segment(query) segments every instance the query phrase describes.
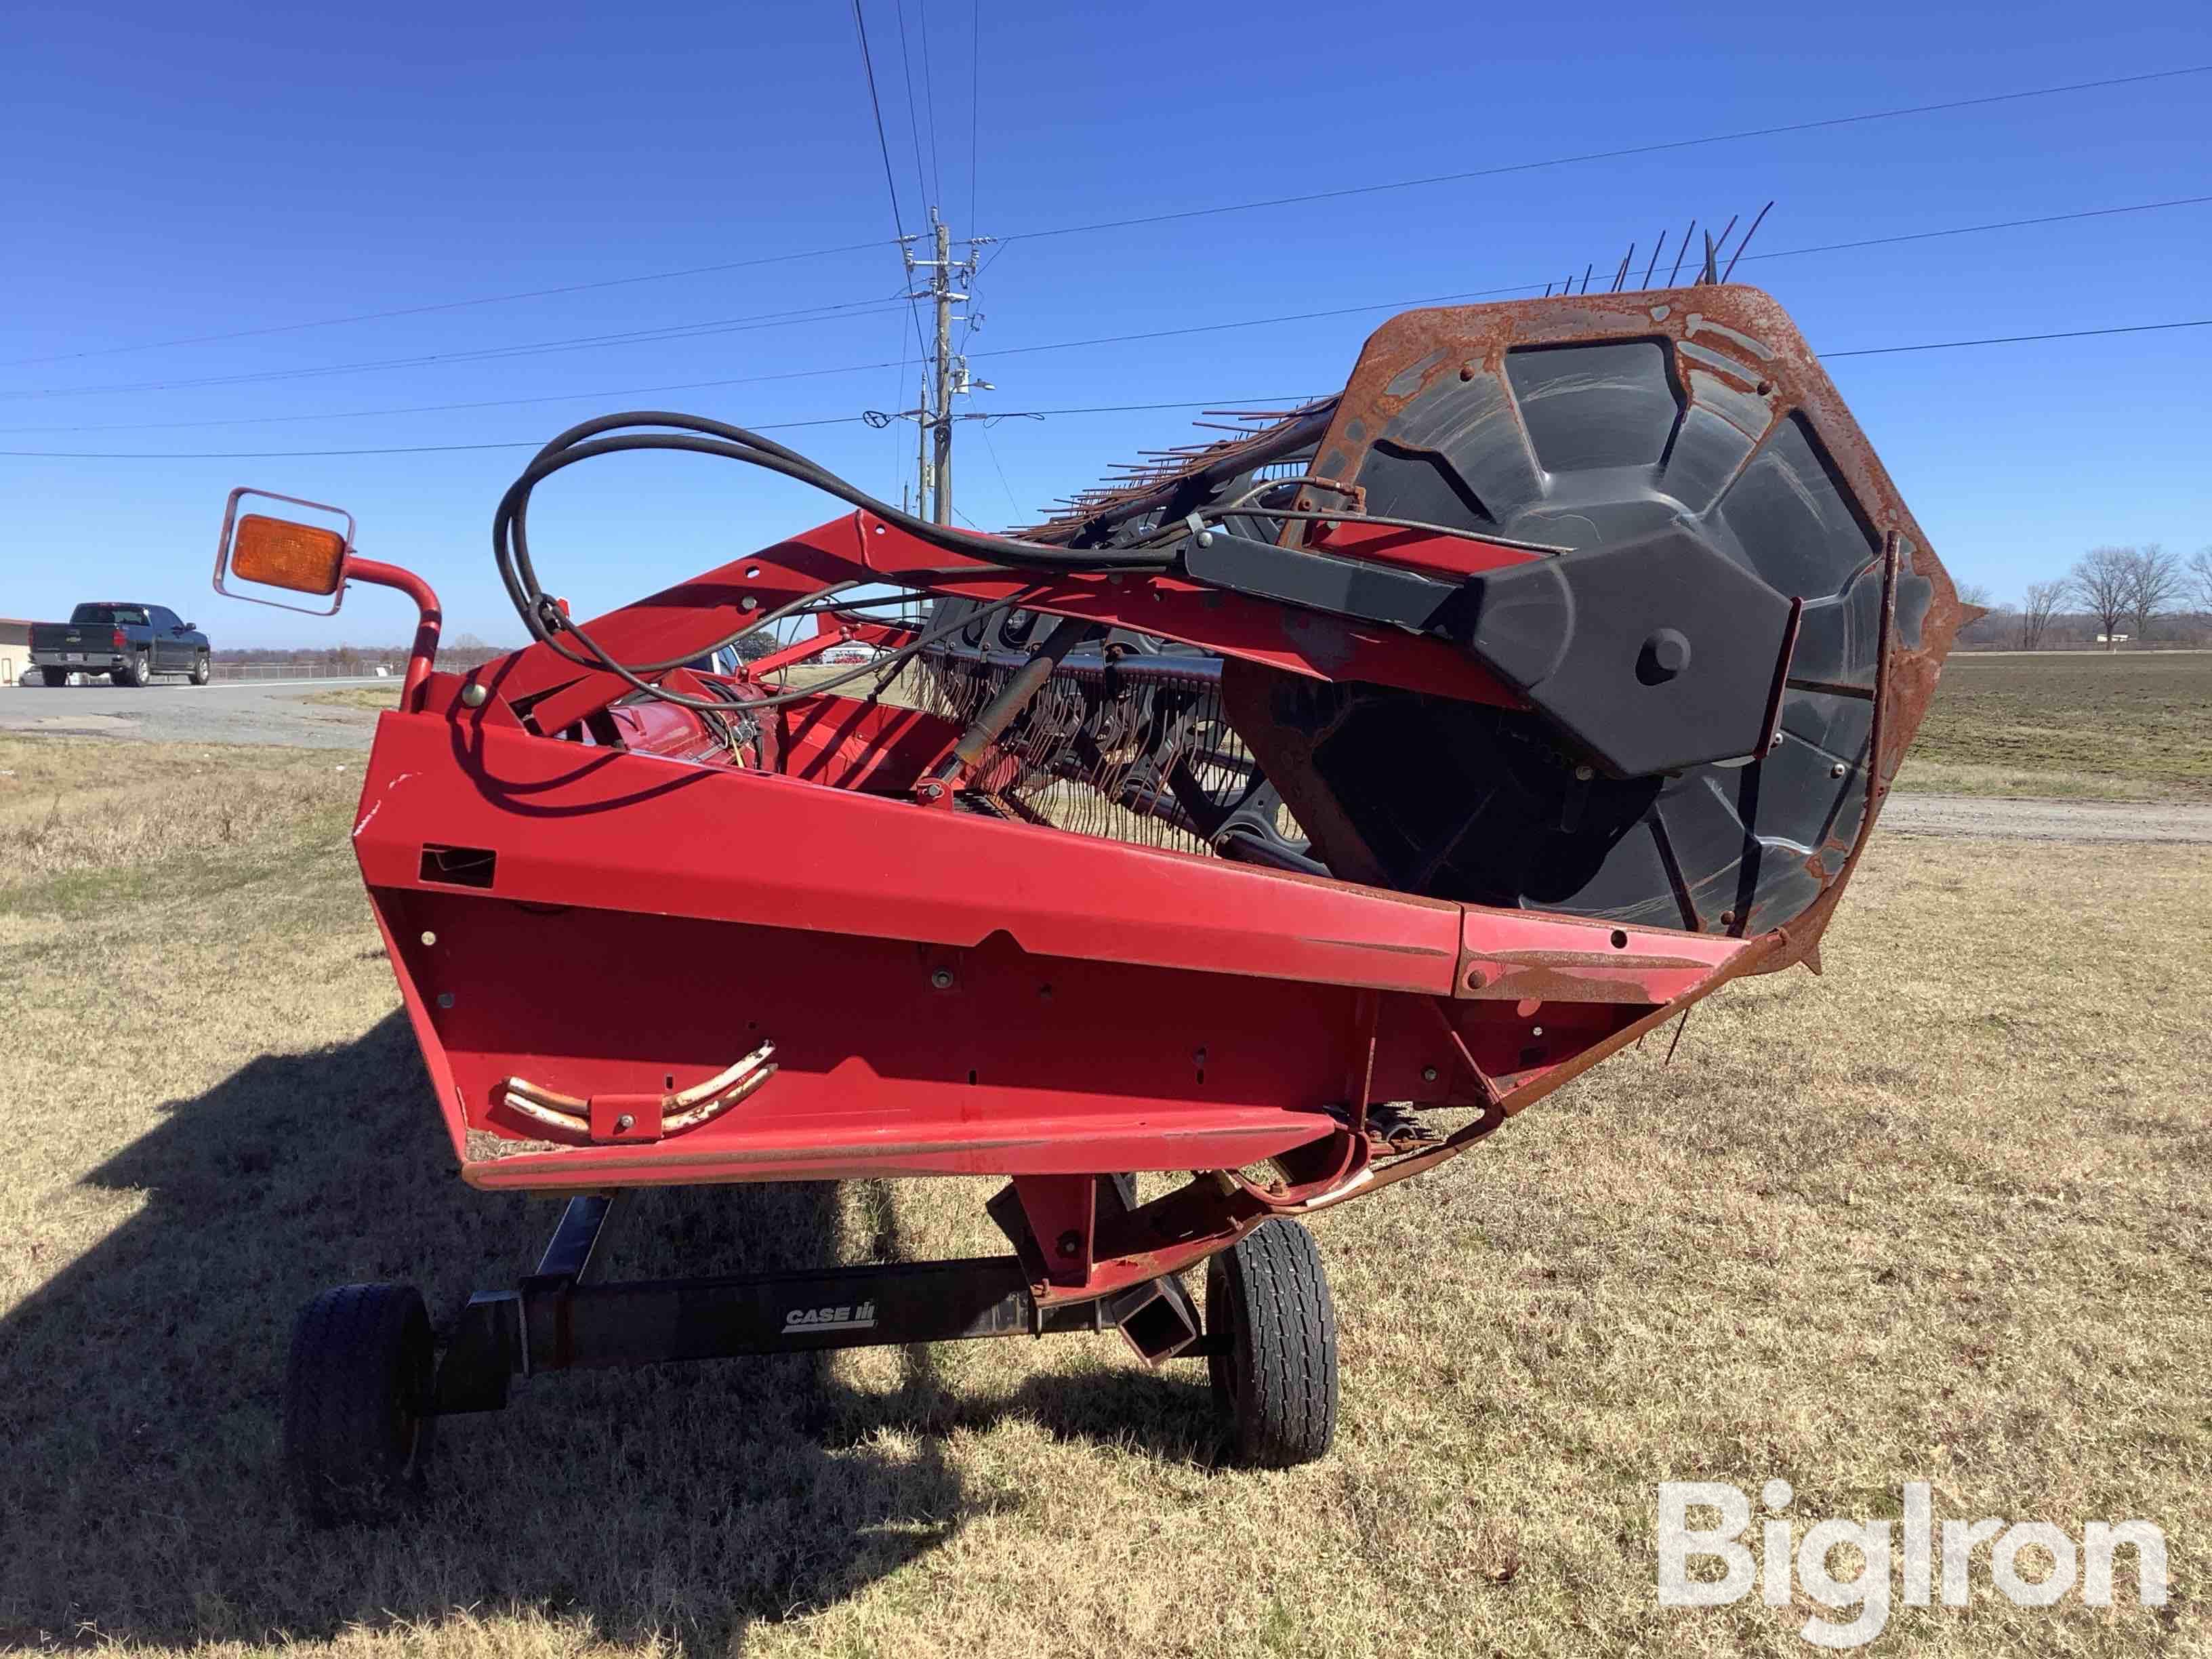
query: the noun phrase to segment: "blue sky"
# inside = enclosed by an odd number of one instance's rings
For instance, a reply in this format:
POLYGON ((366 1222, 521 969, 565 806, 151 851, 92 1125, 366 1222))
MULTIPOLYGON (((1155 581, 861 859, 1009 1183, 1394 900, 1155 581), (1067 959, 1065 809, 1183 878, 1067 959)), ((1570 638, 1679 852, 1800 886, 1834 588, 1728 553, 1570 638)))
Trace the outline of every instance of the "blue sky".
MULTIPOLYGON (((17 2, 0 25, 0 450, 145 454, 537 442, 571 422, 622 407, 678 407, 752 425, 823 420, 783 438, 879 495, 911 477, 912 428, 874 432, 850 417, 912 404, 914 373, 894 366, 913 353, 886 187, 849 4, 674 6, 41 6, 17 2), (806 319, 456 361, 453 356, 810 309, 806 319), (327 327, 289 325, 529 290, 619 284, 327 327), (618 279, 852 244, 854 252, 659 281, 618 279), (517 399, 511 406, 392 414, 362 412, 517 399)), ((2203 5, 1778 7, 1340 7, 1068 6, 866 0, 903 218, 939 200, 957 234, 1002 236, 976 288, 973 410, 1272 398, 1334 389, 1391 302, 1532 283, 1776 199, 1752 253, 2212 194, 2212 74, 1079 235, 1039 230, 2212 63, 2212 25, 2203 5), (1066 350, 1023 347, 1358 305, 1361 313, 1066 350)), ((1954 574, 2010 597, 2100 542, 2212 543, 2212 328, 1836 360, 1830 369, 1954 574)), ((363 551, 415 566, 442 590, 453 631, 520 639, 489 562, 489 513, 526 449, 214 460, 0 458, 0 615, 47 617, 96 592, 174 604, 229 644, 402 640, 404 602, 358 588, 334 624, 216 599, 204 586, 224 492, 239 482, 344 505, 361 519, 363 551)), ((1779 295, 1820 349, 2212 318, 2212 203, 1844 252, 1748 259, 1737 273, 1779 295)), ((541 490, 532 526, 541 571, 586 615, 830 516, 831 502, 769 475, 690 457, 625 455, 571 471, 541 490)), ((1194 409, 962 426, 956 503, 986 528, 1017 522, 1139 449, 1183 441, 1194 409)))

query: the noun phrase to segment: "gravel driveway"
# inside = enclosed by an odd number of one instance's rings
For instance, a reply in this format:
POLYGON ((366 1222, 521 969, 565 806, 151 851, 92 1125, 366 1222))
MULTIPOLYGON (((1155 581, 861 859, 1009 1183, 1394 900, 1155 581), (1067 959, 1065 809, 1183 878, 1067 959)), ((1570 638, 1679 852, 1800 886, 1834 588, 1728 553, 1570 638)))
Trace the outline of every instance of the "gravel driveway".
POLYGON ((1881 821, 1882 830, 1911 834, 2051 842, 2212 844, 2212 805, 2082 802, 2043 799, 2006 799, 1954 795, 1899 793, 1883 806, 1881 821))
POLYGON ((173 743, 277 744, 367 750, 375 720, 374 712, 306 701, 318 691, 360 681, 191 685, 179 679, 163 678, 143 689, 121 688, 106 684, 56 688, 40 686, 0 688, 0 731, 38 732, 173 743))

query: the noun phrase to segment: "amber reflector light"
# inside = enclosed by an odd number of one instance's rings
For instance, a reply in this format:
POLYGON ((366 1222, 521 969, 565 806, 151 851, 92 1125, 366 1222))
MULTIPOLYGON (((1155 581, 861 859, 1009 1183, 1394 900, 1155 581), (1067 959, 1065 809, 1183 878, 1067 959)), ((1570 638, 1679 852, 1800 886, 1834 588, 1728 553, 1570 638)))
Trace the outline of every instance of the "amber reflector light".
POLYGON ((230 568, 238 578, 309 594, 334 594, 342 581, 346 539, 337 531, 250 514, 240 519, 235 531, 230 568))

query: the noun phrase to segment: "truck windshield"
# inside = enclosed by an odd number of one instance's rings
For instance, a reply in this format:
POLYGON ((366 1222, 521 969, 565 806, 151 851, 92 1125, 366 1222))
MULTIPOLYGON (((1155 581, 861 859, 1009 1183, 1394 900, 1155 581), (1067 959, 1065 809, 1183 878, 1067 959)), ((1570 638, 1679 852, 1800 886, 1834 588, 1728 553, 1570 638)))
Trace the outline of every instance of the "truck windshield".
POLYGON ((76 606, 70 619, 71 625, 82 626, 146 625, 149 620, 146 609, 137 606, 85 604, 76 606))

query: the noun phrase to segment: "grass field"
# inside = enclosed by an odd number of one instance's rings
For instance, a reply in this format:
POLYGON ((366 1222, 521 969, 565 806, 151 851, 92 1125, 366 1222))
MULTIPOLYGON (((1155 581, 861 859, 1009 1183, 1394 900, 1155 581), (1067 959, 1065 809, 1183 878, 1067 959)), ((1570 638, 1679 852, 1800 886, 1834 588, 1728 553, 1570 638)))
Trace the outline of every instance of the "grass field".
POLYGON ((2001 796, 2118 799, 2212 799, 2212 653, 2076 653, 1957 654, 1948 659, 1938 692, 1898 784, 1904 789, 2001 796))
MULTIPOLYGON (((1993 1596, 1984 1563, 1970 1608, 1897 1611, 1876 1654, 2201 1653, 2211 1638, 2212 1375, 2203 1362, 2212 1267, 2212 858, 2198 848, 2130 851, 1880 839, 1829 941, 1825 980, 1796 972, 1733 988, 1695 1016, 1671 1066, 1659 1042, 1609 1062, 1455 1166, 1317 1223, 1342 1317, 1345 1408, 1337 1450, 1315 1467, 1261 1474, 1221 1467, 1200 1372, 1146 1373, 1109 1340, 988 1343, 544 1380, 505 1414, 447 1425, 428 1508, 408 1529, 313 1534, 290 1520, 274 1467, 282 1356, 293 1310, 332 1281, 416 1278, 440 1311, 526 1268, 554 1213, 546 1200, 471 1194, 456 1181, 345 844, 359 767, 279 749, 171 755, 59 740, 0 742, 0 1006, 8 1034, 3 1104, 18 1133, 0 1188, 0 1645, 241 1652, 295 1642, 345 1655, 746 1653, 1797 1654, 1807 1605, 1670 1611, 1655 1605, 1652 1489, 1661 1479, 1790 1480, 1794 1520, 1898 1514, 1902 1480, 1930 1480, 1939 1516, 2154 1520, 2168 1534, 2174 1593, 2164 1610, 2021 1609, 1993 1596)), ((951 1181, 652 1194, 612 1242, 619 1274, 989 1251, 984 1183, 951 1181)))

